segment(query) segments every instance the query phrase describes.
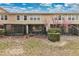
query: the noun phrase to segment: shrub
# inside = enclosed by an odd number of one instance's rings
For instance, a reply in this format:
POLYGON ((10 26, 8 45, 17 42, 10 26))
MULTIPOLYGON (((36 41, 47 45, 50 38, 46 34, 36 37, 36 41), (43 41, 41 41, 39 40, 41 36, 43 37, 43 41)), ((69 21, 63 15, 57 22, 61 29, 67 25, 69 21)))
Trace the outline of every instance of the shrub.
POLYGON ((48 33, 60 33, 60 29, 58 28, 50 28, 48 31, 48 33))
POLYGON ((60 40, 60 29, 58 28, 52 28, 48 30, 48 39, 51 41, 55 42, 60 40))
POLYGON ((48 39, 51 41, 55 42, 60 40, 60 33, 48 33, 48 39))
POLYGON ((0 35, 4 35, 5 34, 5 30, 4 29, 0 29, 0 35))

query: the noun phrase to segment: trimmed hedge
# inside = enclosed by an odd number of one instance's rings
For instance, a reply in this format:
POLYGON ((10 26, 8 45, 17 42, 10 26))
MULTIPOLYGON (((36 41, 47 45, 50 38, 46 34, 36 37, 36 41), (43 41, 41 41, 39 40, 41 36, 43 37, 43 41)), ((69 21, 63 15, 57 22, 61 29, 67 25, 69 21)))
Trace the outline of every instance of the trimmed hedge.
POLYGON ((50 28, 48 31, 48 33, 60 33, 61 32, 59 28, 50 28))
POLYGON ((48 33, 48 38, 49 40, 54 42, 59 41, 60 41, 60 33, 48 33))
POLYGON ((60 29, 58 28, 52 28, 48 30, 48 39, 53 42, 60 41, 60 29))

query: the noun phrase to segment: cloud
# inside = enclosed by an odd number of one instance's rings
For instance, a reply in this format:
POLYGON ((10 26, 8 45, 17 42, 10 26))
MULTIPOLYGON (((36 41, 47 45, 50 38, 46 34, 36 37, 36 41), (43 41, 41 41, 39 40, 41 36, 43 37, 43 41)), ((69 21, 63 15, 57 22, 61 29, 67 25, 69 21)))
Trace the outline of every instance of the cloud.
POLYGON ((26 8, 21 8, 22 10, 26 10, 26 8))
POLYGON ((71 7, 65 11, 70 12, 79 13, 79 4, 76 4, 75 3, 67 5, 71 7))
POLYGON ((55 7, 47 8, 48 12, 51 13, 60 13, 64 11, 64 6, 62 5, 55 5, 55 7))
POLYGON ((26 3, 22 3, 22 5, 28 5, 26 3))
POLYGON ((41 3, 40 6, 52 6, 52 3, 41 3))
POLYGON ((3 8, 10 12, 12 12, 17 13, 15 12, 19 13, 23 13, 28 10, 25 8, 15 6, 13 7, 6 7, 8 8, 4 7, 3 8))
POLYGON ((7 5, 11 5, 11 3, 4 3, 7 5))
POLYGON ((22 3, 22 6, 19 6, 15 4, 15 5, 11 3, 6 3, 4 4, 0 4, 0 7, 2 7, 8 11, 10 12, 14 12, 17 13, 15 12, 20 13, 79 13, 79 4, 75 3, 65 3, 64 5, 60 4, 54 4, 54 5, 50 3, 41 3, 39 6, 41 7, 31 6, 26 6, 24 5, 28 5, 26 3, 22 3), (42 6, 46 6, 47 7, 42 7, 42 6), (21 7, 23 6, 25 6, 25 7, 21 7), (54 7, 53 8, 53 6, 54 6, 54 7))
POLYGON ((26 7, 29 9, 33 9, 33 7, 26 7))
POLYGON ((64 6, 67 7, 72 4, 70 3, 65 3, 64 6))
POLYGON ((64 6, 62 5, 57 5, 54 7, 58 10, 59 9, 60 10, 64 8, 64 6))
POLYGON ((14 6, 14 4, 12 3, 2 3, 2 5, 7 6, 14 6))
POLYGON ((54 9, 53 7, 49 8, 48 7, 48 12, 51 13, 79 13, 79 4, 71 4, 67 3, 69 4, 59 5, 55 5, 54 9), (67 8, 68 7, 70 8, 67 8))
POLYGON ((69 5, 66 3, 63 5, 67 7, 69 5))

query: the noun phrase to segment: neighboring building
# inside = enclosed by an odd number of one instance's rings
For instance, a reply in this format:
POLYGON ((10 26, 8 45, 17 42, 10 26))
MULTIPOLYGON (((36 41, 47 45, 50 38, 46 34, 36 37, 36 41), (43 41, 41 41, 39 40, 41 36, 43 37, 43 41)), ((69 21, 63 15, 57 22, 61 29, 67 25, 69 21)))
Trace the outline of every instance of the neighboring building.
POLYGON ((69 27, 69 26, 73 25, 77 27, 78 29, 79 25, 79 13, 12 13, 8 12, 2 8, 0 8, 0 28, 5 28, 7 32, 7 34, 12 35, 10 34, 14 35, 12 34, 16 35, 14 34, 19 35, 23 35, 31 33, 36 33, 34 34, 43 33, 46 31, 48 31, 49 28, 53 27, 57 27, 62 28, 63 27, 67 32, 69 27), (8 33, 9 30, 10 33, 8 33))

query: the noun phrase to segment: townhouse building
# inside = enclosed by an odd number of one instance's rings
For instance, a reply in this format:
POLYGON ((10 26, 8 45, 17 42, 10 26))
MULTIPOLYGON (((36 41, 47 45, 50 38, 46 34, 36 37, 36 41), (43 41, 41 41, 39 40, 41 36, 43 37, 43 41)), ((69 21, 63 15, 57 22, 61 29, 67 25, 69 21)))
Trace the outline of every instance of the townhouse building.
POLYGON ((3 9, 4 8, 0 8, 0 29, 5 29, 6 30, 6 34, 13 35, 24 35, 32 33, 33 34, 43 34, 49 30, 47 29, 58 27, 56 28, 61 28, 65 30, 67 33, 68 31, 68 29, 73 25, 77 27, 75 28, 79 28, 79 13, 12 13, 3 9))

